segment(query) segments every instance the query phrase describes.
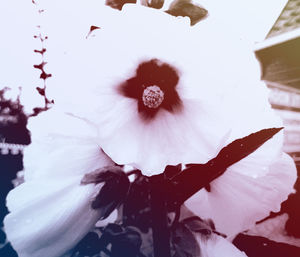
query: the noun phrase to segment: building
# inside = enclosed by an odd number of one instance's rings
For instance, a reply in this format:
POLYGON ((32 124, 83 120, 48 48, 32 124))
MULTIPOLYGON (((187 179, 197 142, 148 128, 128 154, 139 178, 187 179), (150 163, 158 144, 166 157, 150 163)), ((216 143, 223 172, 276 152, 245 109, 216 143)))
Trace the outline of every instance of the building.
POLYGON ((293 157, 298 167, 300 166, 300 0, 290 0, 287 4, 268 34, 265 40, 256 45, 255 50, 257 56, 261 63, 262 71, 262 78, 266 81, 268 86, 271 90, 270 97, 270 102, 278 114, 282 117, 285 128, 284 150, 293 157))

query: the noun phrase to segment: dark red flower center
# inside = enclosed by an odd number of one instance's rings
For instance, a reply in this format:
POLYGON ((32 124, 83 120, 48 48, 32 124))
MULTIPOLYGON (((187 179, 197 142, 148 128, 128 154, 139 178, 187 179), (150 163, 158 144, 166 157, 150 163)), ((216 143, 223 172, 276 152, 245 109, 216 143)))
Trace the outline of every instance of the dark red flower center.
POLYGON ((128 79, 119 86, 120 93, 127 97, 136 99, 137 101, 138 112, 146 119, 153 118, 161 108, 171 112, 177 112, 182 106, 182 102, 176 90, 179 80, 179 75, 177 70, 172 66, 157 59, 152 59, 152 60, 143 62, 139 64, 136 70, 135 76, 128 79))

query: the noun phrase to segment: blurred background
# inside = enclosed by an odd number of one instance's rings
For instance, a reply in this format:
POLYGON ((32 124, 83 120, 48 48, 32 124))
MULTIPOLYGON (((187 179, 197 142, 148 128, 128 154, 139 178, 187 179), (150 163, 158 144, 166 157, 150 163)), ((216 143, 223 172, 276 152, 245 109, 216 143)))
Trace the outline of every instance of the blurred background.
MULTIPOLYGON (((254 43, 254 51, 261 65, 262 76, 270 90, 270 96, 269 100, 273 108, 283 119, 285 131, 284 151, 291 155, 297 166, 299 176, 300 172, 300 0, 281 0, 273 1, 269 0, 261 1, 255 0, 250 2, 245 0, 238 1, 230 0, 222 2, 203 0, 203 4, 209 11, 218 12, 224 19, 230 29, 236 31, 241 37, 246 38, 254 43)), ((5 204, 5 199, 8 192, 16 185, 22 182, 22 173, 23 165, 22 161, 23 151, 30 142, 30 133, 26 127, 28 119, 51 107, 52 101, 47 98, 46 91, 46 81, 51 75, 47 74, 40 63, 44 61, 43 56, 43 45, 44 35, 39 34, 38 24, 30 23, 36 36, 34 46, 30 53, 33 57, 29 59, 35 61, 35 71, 23 77, 35 75, 37 82, 30 85, 26 82, 18 81, 15 77, 22 78, 22 74, 14 74, 13 80, 8 82, 9 74, 22 57, 18 55, 17 47, 14 53, 7 51, 7 46, 11 46, 11 42, 21 42, 17 40, 11 40, 18 35, 11 29, 4 27, 1 19, 1 33, 9 32, 8 37, 4 36, 0 44, 0 108, 0 228, 7 211, 5 204)), ((280 213, 272 214, 268 218, 261 222, 252 230, 239 235, 234 242, 240 249, 245 251, 249 257, 272 256, 291 257, 300 255, 300 181, 298 180, 295 186, 296 193, 291 195, 287 201, 283 203, 280 213)), ((0 256, 17 256, 6 241, 5 233, 0 229, 0 256)), ((13 28, 16 29, 21 21, 15 19, 14 13, 7 14, 14 24, 13 28)), ((34 70, 32 64, 29 69, 34 70)))

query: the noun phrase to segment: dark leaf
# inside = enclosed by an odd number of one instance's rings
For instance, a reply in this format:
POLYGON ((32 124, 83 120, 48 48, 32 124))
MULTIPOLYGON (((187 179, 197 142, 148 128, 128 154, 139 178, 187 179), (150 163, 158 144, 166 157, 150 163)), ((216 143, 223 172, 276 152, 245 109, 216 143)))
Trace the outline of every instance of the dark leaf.
POLYGON ((104 219, 110 215, 112 211, 118 207, 122 203, 126 197, 130 186, 130 182, 127 176, 119 166, 107 166, 85 175, 80 184, 89 184, 91 183, 96 184, 104 182, 104 184, 92 203, 92 209, 101 209, 102 213, 102 219, 104 219))
POLYGON ((33 113, 29 116, 32 117, 36 116, 40 113, 46 111, 50 108, 48 107, 37 107, 33 109, 33 113))
POLYGON ((36 89, 40 95, 44 96, 45 94, 45 89, 44 88, 36 87, 36 89))
POLYGON ((190 257, 199 256, 200 254, 200 248, 194 234, 192 232, 189 228, 182 223, 178 223, 171 233, 171 243, 175 251, 175 256, 182 257, 190 257))
POLYGON ((94 232, 90 232, 77 244, 73 251, 72 257, 73 256, 92 256, 100 252, 102 246, 99 240, 99 236, 94 232))
POLYGON ((241 160, 252 153, 282 129, 283 128, 271 128, 262 130, 240 139, 238 139, 228 145, 221 150, 216 157, 212 159, 205 164, 189 164, 186 169, 171 179, 172 183, 166 183, 165 187, 166 187, 169 210, 173 210, 177 208, 178 205, 182 203, 201 189, 207 186, 212 181, 223 174, 229 166, 241 160))
POLYGON ((92 203, 92 208, 95 209, 102 209, 102 219, 104 219, 110 215, 112 211, 118 207, 126 197, 129 187, 129 180, 125 180, 128 178, 126 177, 122 177, 122 178, 114 180, 110 180, 106 182, 92 203))
POLYGON ((44 80, 45 80, 50 77, 52 76, 52 74, 48 74, 44 71, 42 71, 41 75, 40 73, 40 78, 44 80))
POLYGON ((54 99, 50 100, 47 98, 45 98, 46 103, 49 104, 54 104, 54 100, 52 100, 54 99))
POLYGON ((207 220, 207 221, 201 219, 200 217, 196 216, 192 216, 181 221, 182 223, 192 231, 195 232, 200 233, 205 236, 210 236, 215 228, 213 223, 211 220, 207 220))
POLYGON ((3 230, 0 228, 0 245, 5 243, 6 239, 6 236, 3 230))
POLYGON ((90 32, 91 32, 97 29, 100 29, 100 27, 96 26, 91 26, 90 28, 90 32))
POLYGON ((248 156, 248 155, 252 153, 270 139, 281 130, 284 129, 281 127, 279 128, 274 128, 264 129, 254 133, 250 134, 250 135, 234 141, 222 149, 216 157, 212 160, 207 163, 211 166, 218 166, 216 167, 224 166, 227 168, 233 164, 248 156))
POLYGON ((143 233, 147 233, 151 225, 151 214, 150 203, 149 182, 149 178, 144 176, 140 175, 131 183, 127 198, 123 206, 123 221, 124 225, 129 226, 134 226, 139 228, 143 233))
POLYGON ((183 165, 179 164, 175 166, 171 165, 167 165, 164 171, 165 177, 170 179, 181 172, 182 168, 182 166, 183 165))
POLYGON ((121 225, 113 223, 109 223, 103 230, 103 233, 101 237, 101 241, 102 241, 104 245, 107 245, 112 242, 115 237, 122 233, 124 233, 124 229, 121 225))
POLYGON ((7 243, 3 248, 0 248, 0 256, 7 257, 18 257, 17 253, 15 251, 11 245, 12 244, 7 243))
POLYGON ((43 62, 37 65, 33 65, 34 68, 38 69, 43 70, 45 65, 46 65, 46 62, 43 62))
POLYGON ((132 227, 126 227, 124 233, 120 233, 120 234, 114 237, 112 245, 112 252, 113 256, 126 256, 130 257, 130 256, 134 257, 139 253, 141 245, 142 245, 142 241, 140 233, 136 228, 132 227))
POLYGON ((140 252, 140 248, 142 244, 142 241, 140 232, 137 228, 133 227, 124 227, 120 225, 116 224, 108 224, 104 229, 101 238, 101 245, 107 246, 107 245, 111 244, 111 256, 114 257, 124 256, 129 257, 137 257, 140 252))
POLYGON ((44 48, 41 50, 34 50, 35 53, 38 53, 42 55, 46 52, 46 49, 44 48))
POLYGON ((92 202, 91 207, 94 209, 101 209, 101 217, 99 218, 103 219, 107 218, 119 205, 119 202, 115 201, 112 199, 110 203, 104 204, 103 205, 102 201, 101 201, 103 197, 105 197, 106 193, 101 190, 92 202))
POLYGON ((86 38, 88 38, 94 30, 100 29, 100 27, 96 26, 92 26, 91 25, 90 30, 87 35, 86 38))
POLYGON ((114 175, 118 175, 123 176, 121 175, 125 174, 122 168, 118 166, 105 166, 105 167, 98 169, 85 175, 81 181, 81 184, 85 185, 86 184, 92 184, 90 183, 96 184, 104 182, 108 180, 113 179, 114 175))

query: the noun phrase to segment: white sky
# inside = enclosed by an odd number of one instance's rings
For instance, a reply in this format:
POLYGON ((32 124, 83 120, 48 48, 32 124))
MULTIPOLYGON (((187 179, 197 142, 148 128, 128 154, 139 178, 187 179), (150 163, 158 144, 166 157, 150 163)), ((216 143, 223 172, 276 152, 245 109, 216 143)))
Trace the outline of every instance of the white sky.
POLYGON ((280 14, 286 4, 289 0, 219 0, 197 0, 196 2, 201 3, 206 6, 210 13, 221 19, 224 23, 228 24, 228 29, 234 30, 238 33, 243 37, 248 39, 253 42, 259 42, 263 40, 280 14))
MULTIPOLYGON (((22 85, 22 93, 21 100, 24 105, 27 112, 31 112, 32 108, 43 105, 43 98, 39 96, 35 89, 36 86, 42 86, 42 82, 39 78, 39 72, 31 66, 41 62, 40 56, 34 53, 32 49, 41 49, 40 41, 33 39, 32 35, 38 31, 36 27, 39 23, 39 16, 37 10, 30 0, 1 0, 0 5, 0 88, 7 86, 12 88, 11 94, 14 95, 18 91, 18 87, 22 85)), ((253 43, 262 41, 280 14, 288 0, 207 0, 197 1, 193 1, 199 3, 209 11, 211 17, 221 20, 227 28, 253 43)))

